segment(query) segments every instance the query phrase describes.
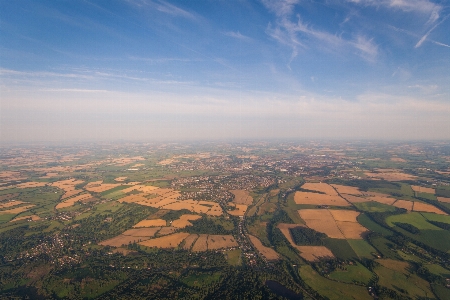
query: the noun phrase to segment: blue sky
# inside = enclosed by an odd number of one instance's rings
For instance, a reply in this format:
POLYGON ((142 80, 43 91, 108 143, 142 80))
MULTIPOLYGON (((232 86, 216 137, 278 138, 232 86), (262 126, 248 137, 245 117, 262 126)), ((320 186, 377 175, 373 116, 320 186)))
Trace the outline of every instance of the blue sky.
POLYGON ((139 0, 117 1, 2 1, 0 8, 0 139, 6 141, 143 139, 147 140, 257 138, 450 139, 450 5, 449 1, 403 0, 296 1, 161 1, 139 0))

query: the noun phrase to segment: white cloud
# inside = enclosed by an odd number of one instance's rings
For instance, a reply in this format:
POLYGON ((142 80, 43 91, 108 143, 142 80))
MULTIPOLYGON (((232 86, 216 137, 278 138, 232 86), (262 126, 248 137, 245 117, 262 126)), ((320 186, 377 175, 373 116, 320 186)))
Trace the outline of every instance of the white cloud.
POLYGON ((227 36, 235 38, 241 40, 246 41, 248 42, 253 40, 250 37, 243 35, 238 31, 237 32, 229 31, 227 32, 222 33, 227 36))

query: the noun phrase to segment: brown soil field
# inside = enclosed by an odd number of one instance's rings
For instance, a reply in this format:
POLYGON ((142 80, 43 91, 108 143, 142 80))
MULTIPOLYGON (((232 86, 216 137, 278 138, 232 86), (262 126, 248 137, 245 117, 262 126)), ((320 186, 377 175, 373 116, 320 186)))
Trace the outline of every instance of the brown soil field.
POLYGON ((331 184, 331 186, 335 188, 339 194, 343 194, 358 195, 362 195, 361 191, 358 188, 349 186, 339 185, 335 184, 331 184))
POLYGON ((367 199, 378 202, 384 204, 391 205, 397 200, 394 198, 386 197, 374 196, 370 196, 372 197, 368 197, 367 199))
POLYGON ((80 193, 84 191, 82 190, 69 190, 71 191, 66 191, 63 195, 61 199, 65 199, 71 197, 80 193))
POLYGON ((25 205, 27 206, 23 206, 15 208, 14 208, 7 210, 0 211, 0 214, 17 214, 26 211, 31 208, 35 206, 36 205, 25 205))
POLYGON ((356 211, 344 210, 328 210, 336 221, 351 222, 357 223, 357 215, 358 217, 360 213, 356 211))
POLYGON ((170 198, 166 198, 156 203, 156 206, 157 204, 158 208, 162 208, 166 205, 176 202, 178 201, 175 199, 170 198))
POLYGON ((324 246, 297 246, 297 247, 301 253, 300 252, 300 256, 306 260, 311 262, 320 260, 322 258, 334 258, 333 254, 329 249, 324 246))
POLYGON ((329 238, 345 239, 345 237, 341 231, 338 227, 336 222, 331 218, 331 220, 328 218, 323 217, 325 218, 321 219, 317 220, 318 219, 305 220, 307 224, 308 227, 315 230, 326 234, 329 238))
POLYGON ((209 235, 207 241, 208 246, 208 250, 213 250, 227 248, 233 247, 237 247, 238 245, 233 236, 231 235, 209 235))
POLYGON ((366 198, 359 197, 351 195, 346 194, 342 194, 340 195, 348 201, 352 203, 353 203, 367 202, 371 200, 369 200, 366 198))
POLYGON ((294 199, 295 203, 300 204, 326 205, 343 206, 350 206, 350 205, 347 201, 342 198, 338 196, 332 196, 328 195, 309 192, 301 192, 297 191, 296 193, 295 191, 294 199))
POLYGON ((190 226, 194 225, 190 222, 189 221, 197 220, 201 218, 201 216, 197 215, 185 214, 181 216, 180 217, 180 218, 176 220, 172 221, 171 227, 172 226, 178 228, 185 228, 186 226, 190 226))
POLYGON ((254 247, 268 260, 275 260, 279 259, 279 256, 276 251, 271 248, 264 246, 258 238, 252 235, 248 235, 249 238, 254 247))
POLYGON ((160 227, 153 227, 151 228, 136 228, 130 229, 122 233, 122 235, 137 237, 152 237, 162 228, 160 227))
POLYGON ((248 206, 246 205, 241 204, 237 204, 229 203, 230 206, 233 206, 237 209, 233 210, 227 210, 227 211, 230 215, 237 216, 244 216, 248 206))
POLYGON ((437 197, 438 201, 446 203, 450 203, 450 198, 441 197, 437 197))
POLYGON ((426 193, 435 194, 435 190, 434 188, 420 187, 422 186, 411 185, 411 187, 413 190, 413 191, 417 192, 426 193))
POLYGON ((221 216, 223 213, 223 211, 219 204, 215 203, 206 213, 207 215, 216 216, 221 216))
POLYGON ((0 203, 0 209, 11 207, 25 203, 25 202, 17 200, 12 200, 10 201, 9 201, 5 203, 0 203))
POLYGON ((179 228, 171 227, 162 227, 161 230, 159 230, 157 234, 158 236, 162 236, 171 234, 179 228))
POLYGON ((199 236, 196 234, 192 234, 188 236, 184 241, 183 249, 187 250, 191 250, 192 247, 195 242, 198 238, 199 236))
POLYGON ((377 173, 373 172, 365 172, 364 174, 369 177, 375 178, 378 179, 383 179, 389 181, 398 181, 413 180, 417 178, 417 176, 412 176, 414 175, 407 174, 400 172, 381 172, 377 173))
POLYGON ((122 234, 107 240, 100 242, 99 245, 108 246, 120 247, 123 245, 127 245, 130 243, 139 242, 139 240, 143 241, 148 239, 148 237, 137 237, 126 235, 122 235, 122 234))
POLYGON ((134 225, 133 228, 146 227, 155 227, 166 226, 166 221, 162 219, 155 219, 153 220, 143 220, 134 225))
POLYGON ((175 248, 186 238, 191 234, 187 233, 179 232, 181 233, 176 233, 174 234, 156 238, 144 241, 139 243, 141 245, 149 247, 166 248, 175 248))
POLYGON ((22 220, 26 220, 37 221, 41 219, 38 215, 30 215, 28 216, 24 216, 15 218, 10 221, 11 222, 19 221, 22 220))
POLYGON ((304 189, 316 191, 321 192, 328 195, 332 196, 336 196, 338 195, 334 188, 328 184, 326 183, 306 183, 300 187, 303 189, 304 189))
POLYGON ((51 185, 67 191, 75 190, 75 185, 85 182, 81 180, 71 179, 66 179, 68 180, 64 180, 53 182, 51 185))
POLYGON ((56 205, 55 209, 59 209, 72 206, 78 201, 82 201, 88 199, 92 197, 91 195, 87 193, 88 194, 84 194, 70 198, 56 205))
POLYGON ((413 203, 412 201, 402 200, 398 200, 392 205, 399 208, 403 208, 409 211, 411 211, 413 207, 413 203))
POLYGON ((368 231, 365 227, 356 222, 352 222, 336 221, 336 224, 346 239, 363 239, 362 234, 368 231))
POLYGON ((18 188, 30 188, 46 186, 49 183, 43 182, 24 182, 26 183, 21 183, 15 186, 18 188))
POLYGON ((446 213, 432 205, 419 202, 414 202, 413 209, 413 211, 430 212, 443 215, 447 215, 446 213))
POLYGON ((408 262, 404 261, 400 261, 391 259, 376 259, 375 261, 379 263, 385 267, 389 269, 397 271, 402 273, 406 275, 410 275, 409 274, 408 270, 410 266, 408 262))
POLYGON ((114 180, 118 182, 122 182, 126 180, 128 177, 118 177, 114 179, 114 180))
POLYGON ((192 247, 192 251, 197 252, 206 251, 208 248, 207 242, 208 238, 208 235, 206 234, 200 234, 194 245, 192 247))
POLYGON ((253 198, 250 196, 248 191, 244 190, 230 190, 231 193, 234 194, 235 197, 233 201, 236 205, 237 204, 251 205, 253 201, 253 198))

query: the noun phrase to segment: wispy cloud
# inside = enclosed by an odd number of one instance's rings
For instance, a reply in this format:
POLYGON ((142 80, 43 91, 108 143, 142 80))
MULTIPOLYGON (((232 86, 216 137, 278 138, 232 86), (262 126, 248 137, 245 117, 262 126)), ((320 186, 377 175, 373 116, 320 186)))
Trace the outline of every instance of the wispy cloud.
POLYGON ((248 42, 253 40, 249 37, 242 34, 238 31, 237 32, 229 31, 228 32, 224 32, 223 34, 230 37, 238 39, 243 41, 247 41, 248 42))
MULTIPOLYGON (((417 43, 414 48, 418 48, 419 47, 425 42, 432 31, 436 29, 436 27, 437 27, 445 21, 450 15, 448 15, 439 22, 435 24, 432 28, 427 31, 425 35, 423 35, 417 43)), ((447 46, 447 45, 440 43, 435 43, 439 45, 439 44, 447 46)))
POLYGON ((416 12, 426 14, 430 14, 430 18, 429 21, 434 21, 439 18, 439 14, 443 7, 439 5, 427 0, 348 0, 348 2, 351 2, 366 5, 374 6, 378 7, 382 6, 388 8, 397 9, 408 12, 416 12))
POLYGON ((127 0, 127 2, 139 8, 141 8, 148 7, 167 14, 177 17, 182 17, 193 20, 196 20, 197 18, 195 15, 187 11, 182 9, 179 7, 162 0, 157 1, 141 0, 127 0))

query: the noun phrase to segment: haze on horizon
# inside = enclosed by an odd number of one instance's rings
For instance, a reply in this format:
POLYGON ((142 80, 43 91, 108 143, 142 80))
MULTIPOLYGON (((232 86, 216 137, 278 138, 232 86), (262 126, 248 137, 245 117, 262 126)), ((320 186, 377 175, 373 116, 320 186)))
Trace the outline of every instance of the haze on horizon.
POLYGON ((450 10, 447 1, 410 0, 285 1, 157 1, 144 0, 110 1, 18 1, 0 1, 0 142, 13 142, 138 139, 143 140, 276 138, 450 139, 450 10))

